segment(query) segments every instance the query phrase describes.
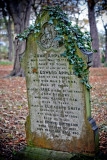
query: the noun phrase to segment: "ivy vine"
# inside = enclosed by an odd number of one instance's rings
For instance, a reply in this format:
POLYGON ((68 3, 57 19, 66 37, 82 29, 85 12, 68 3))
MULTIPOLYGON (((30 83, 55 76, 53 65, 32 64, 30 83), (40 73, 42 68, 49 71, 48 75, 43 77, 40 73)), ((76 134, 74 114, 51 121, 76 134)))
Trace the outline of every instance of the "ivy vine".
MULTIPOLYGON (((55 39, 62 43, 65 47, 65 52, 60 55, 66 57, 71 65, 73 65, 74 74, 80 78, 81 78, 81 83, 86 84, 84 85, 88 88, 86 89, 91 89, 91 86, 89 85, 88 74, 88 69, 82 58, 81 58, 76 54, 75 53, 77 48, 76 45, 77 45, 79 49, 82 49, 86 51, 92 51, 91 46, 91 38, 88 32, 83 33, 77 25, 73 26, 72 27, 72 23, 68 20, 67 15, 63 12, 59 6, 55 7, 50 7, 50 6, 43 9, 47 11, 48 11, 50 19, 49 19, 48 23, 51 24, 56 24, 55 27, 55 29, 57 32, 58 33, 56 38, 55 39)), ((35 24, 32 25, 26 30, 22 33, 16 36, 21 41, 27 38, 30 33, 33 32, 36 38, 41 29, 40 23, 39 22, 36 26, 35 24)))

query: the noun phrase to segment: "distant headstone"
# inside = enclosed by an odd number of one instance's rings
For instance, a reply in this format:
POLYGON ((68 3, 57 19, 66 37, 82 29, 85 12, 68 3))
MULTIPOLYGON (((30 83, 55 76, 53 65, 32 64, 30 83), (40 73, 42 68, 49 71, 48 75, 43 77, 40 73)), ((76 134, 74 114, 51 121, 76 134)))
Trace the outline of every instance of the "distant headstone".
MULTIPOLYGON (((42 28, 38 37, 39 38, 35 38, 33 34, 30 34, 27 40, 27 44, 25 52, 22 61, 22 65, 25 71, 27 88, 29 109, 29 115, 27 119, 26 126, 26 130, 27 142, 28 146, 38 147, 40 148, 71 153, 77 153, 89 155, 95 155, 97 145, 96 141, 98 136, 98 129, 94 121, 91 117, 90 98, 89 90, 80 82, 80 78, 74 75, 72 67, 69 63, 65 57, 61 56, 65 49, 63 45, 62 47, 57 40, 55 40, 57 33, 54 28, 54 24, 48 24, 49 14, 43 14, 40 21, 42 28)), ((91 65, 92 53, 83 53, 78 48, 76 53, 81 57, 88 66, 91 65)))

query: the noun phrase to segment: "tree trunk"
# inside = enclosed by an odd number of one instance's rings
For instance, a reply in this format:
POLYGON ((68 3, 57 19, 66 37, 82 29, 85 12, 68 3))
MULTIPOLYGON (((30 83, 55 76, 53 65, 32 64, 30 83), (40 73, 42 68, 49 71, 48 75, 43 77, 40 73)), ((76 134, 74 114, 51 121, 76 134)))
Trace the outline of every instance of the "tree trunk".
POLYGON ((93 67, 100 67, 101 65, 100 58, 99 43, 98 34, 96 25, 95 16, 94 8, 95 6, 95 1, 93 0, 88 0, 88 15, 90 27, 90 33, 93 40, 92 42, 92 46, 93 50, 97 50, 97 53, 94 53, 93 56, 93 67))
MULTIPOLYGON (((14 23, 14 27, 15 37, 18 34, 22 33, 28 26, 29 22, 30 13, 32 2, 32 0, 28 1, 30 0, 23 0, 19 1, 19 0, 14 1, 12 0, 7 1, 9 2, 8 5, 11 17, 12 17, 14 23)), ((25 41, 24 43, 20 43, 18 40, 18 39, 15 38, 14 43, 15 57, 13 70, 10 75, 13 76, 24 76, 24 72, 22 68, 21 67, 19 58, 22 53, 23 49, 24 51, 25 45, 25 41)))
POLYGON ((107 62, 107 23, 104 27, 105 31, 105 62, 107 62))
POLYGON ((13 46, 12 36, 11 33, 12 35, 11 30, 11 24, 10 15, 8 15, 9 19, 8 21, 6 18, 6 16, 3 10, 3 16, 5 24, 7 31, 9 43, 8 53, 8 57, 9 61, 12 61, 12 47, 13 49, 12 45, 13 46))
POLYGON ((9 41, 9 50, 8 57, 9 61, 12 61, 12 48, 13 44, 12 37, 11 26, 11 22, 10 17, 9 15, 9 19, 7 28, 9 41))

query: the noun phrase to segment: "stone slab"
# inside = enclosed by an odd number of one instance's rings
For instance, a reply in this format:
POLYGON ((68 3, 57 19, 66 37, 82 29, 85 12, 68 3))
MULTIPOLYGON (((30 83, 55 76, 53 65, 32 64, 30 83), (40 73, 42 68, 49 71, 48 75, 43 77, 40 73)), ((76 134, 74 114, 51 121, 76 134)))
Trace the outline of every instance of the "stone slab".
POLYGON ((16 156, 15 155, 15 160, 69 160, 76 155, 74 154, 73 154, 65 152, 50 150, 41 148, 31 147, 27 147, 22 150, 23 151, 18 152, 16 156))
POLYGON ((41 148, 33 147, 27 147, 25 148, 19 152, 18 151, 14 157, 14 160, 81 160, 85 159, 86 160, 94 160, 94 157, 92 156, 86 156, 78 154, 79 155, 72 153, 65 152, 50 150, 41 148))
MULTIPOLYGON (((49 25, 46 20, 49 19, 44 16, 41 20, 42 29, 38 38, 35 38, 33 34, 30 34, 27 40, 27 44, 25 53, 23 56, 23 60, 22 65, 25 71, 26 78, 27 90, 29 109, 29 115, 27 119, 26 126, 27 145, 32 146, 58 151, 86 154, 89 155, 94 155, 96 151, 97 146, 95 141, 98 139, 98 129, 95 123, 91 117, 90 99, 90 95, 89 91, 80 81, 81 79, 76 76, 73 71, 72 67, 69 63, 66 58, 60 55, 65 51, 64 47, 59 45, 58 41, 54 41, 57 33, 54 29, 54 25, 49 25)), ((91 61, 90 58, 85 55, 77 48, 76 54, 83 59, 85 64, 90 64, 91 61)))

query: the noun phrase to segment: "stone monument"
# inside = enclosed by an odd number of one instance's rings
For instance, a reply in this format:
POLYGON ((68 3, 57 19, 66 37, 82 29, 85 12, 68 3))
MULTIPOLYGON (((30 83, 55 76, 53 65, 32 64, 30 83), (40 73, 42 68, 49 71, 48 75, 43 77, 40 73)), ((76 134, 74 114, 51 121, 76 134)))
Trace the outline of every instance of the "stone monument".
MULTIPOLYGON (((39 160, 43 152, 44 160, 54 157, 53 159, 58 159, 58 156, 64 160, 69 159, 75 154, 94 155, 98 146, 97 140, 98 136, 98 129, 94 121, 91 117, 90 98, 89 90, 81 83, 79 78, 74 74, 72 67, 68 62, 66 57, 61 56, 65 49, 63 45, 60 45, 58 41, 53 39, 56 39, 57 32, 54 27, 54 24, 48 24, 49 16, 46 12, 41 18, 40 22, 41 26, 41 30, 38 37, 34 37, 31 33, 27 39, 26 49, 23 55, 22 61, 22 65, 25 71, 28 98, 29 112, 29 116, 27 117, 26 128, 27 143, 29 147, 25 151, 31 153, 35 153, 35 157, 39 160), (40 154, 40 157, 36 156, 40 154)), ((88 68, 91 64, 92 58, 92 53, 86 52, 83 53, 78 47, 76 54, 80 56, 84 61, 87 65, 88 68)))

